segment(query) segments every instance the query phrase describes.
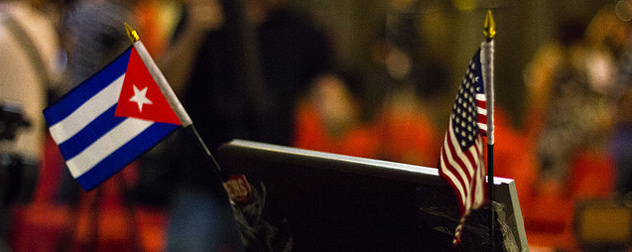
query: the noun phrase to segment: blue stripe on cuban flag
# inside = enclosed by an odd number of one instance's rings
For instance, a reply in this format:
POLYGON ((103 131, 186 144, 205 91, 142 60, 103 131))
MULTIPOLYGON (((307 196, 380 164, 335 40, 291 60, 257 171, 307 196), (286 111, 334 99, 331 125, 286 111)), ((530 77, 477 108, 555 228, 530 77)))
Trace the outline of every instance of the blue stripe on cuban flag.
POLYGON ((58 145, 72 175, 87 192, 106 180, 135 159, 158 143, 161 139, 180 126, 175 124, 155 122, 141 119, 121 117, 115 117, 114 114, 122 88, 132 47, 105 68, 75 88, 56 104, 51 106, 43 111, 52 137, 58 145))

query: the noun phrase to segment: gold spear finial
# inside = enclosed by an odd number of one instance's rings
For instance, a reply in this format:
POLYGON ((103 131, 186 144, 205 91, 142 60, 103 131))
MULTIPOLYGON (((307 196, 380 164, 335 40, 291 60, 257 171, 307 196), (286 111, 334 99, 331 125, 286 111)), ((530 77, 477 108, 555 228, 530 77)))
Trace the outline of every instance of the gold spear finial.
POLYGON ((495 29, 495 23, 492 15, 492 11, 490 10, 488 10, 486 16, 484 26, 484 30, 483 32, 488 41, 494 38, 496 32, 495 29))
POLYGON ((126 22, 124 23, 126 30, 127 34, 130 39, 132 42, 133 43, 139 40, 139 36, 136 30, 135 30, 126 22))

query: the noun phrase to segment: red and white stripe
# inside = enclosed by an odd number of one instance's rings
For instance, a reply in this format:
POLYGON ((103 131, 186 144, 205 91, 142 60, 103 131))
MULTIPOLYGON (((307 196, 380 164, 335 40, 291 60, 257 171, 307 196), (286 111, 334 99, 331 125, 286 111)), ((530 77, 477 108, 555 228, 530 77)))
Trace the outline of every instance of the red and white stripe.
MULTIPOLYGON (((483 138, 478 134, 475 143, 463 152, 454 134, 452 120, 450 120, 447 134, 445 135, 443 147, 440 158, 440 174, 454 189, 460 202, 462 219, 464 220, 471 210, 480 208, 486 201, 485 178, 485 169, 483 159, 483 138)), ((456 227, 459 232, 455 232, 455 244, 459 242, 463 222, 456 227)))

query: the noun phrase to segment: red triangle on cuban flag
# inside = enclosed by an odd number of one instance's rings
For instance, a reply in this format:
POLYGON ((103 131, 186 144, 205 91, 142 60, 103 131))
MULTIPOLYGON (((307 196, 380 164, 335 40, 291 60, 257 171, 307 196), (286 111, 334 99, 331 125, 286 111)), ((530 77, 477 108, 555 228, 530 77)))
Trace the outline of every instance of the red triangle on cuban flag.
POLYGON ((180 121, 162 93, 152 76, 135 49, 136 48, 132 48, 122 88, 115 113, 115 116, 122 117, 131 117, 146 120, 181 125, 180 121))

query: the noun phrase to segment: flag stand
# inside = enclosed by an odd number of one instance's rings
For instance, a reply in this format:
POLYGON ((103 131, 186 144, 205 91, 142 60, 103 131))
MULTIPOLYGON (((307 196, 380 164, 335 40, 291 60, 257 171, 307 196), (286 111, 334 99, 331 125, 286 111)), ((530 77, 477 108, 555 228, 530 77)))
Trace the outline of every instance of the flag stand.
POLYGON ((229 180, 229 177, 227 173, 222 169, 221 168, 212 154, 195 128, 193 124, 192 124, 184 129, 184 130, 189 131, 195 137, 197 141, 196 141, 200 148, 203 149, 210 164, 211 165, 215 167, 222 182, 223 183, 229 180))
POLYGON ((487 148, 488 154, 487 160, 488 164, 488 186, 490 214, 489 228, 490 242, 491 251, 494 251, 494 225, 495 211, 494 213, 493 200, 494 199, 493 192, 494 177, 493 162, 493 149, 494 145, 487 144, 487 148))
POLYGON ((494 236, 494 224, 495 214, 493 205, 494 197, 494 192, 493 188, 494 184, 494 167, 493 163, 494 143, 494 108, 493 67, 493 39, 495 35, 495 22, 494 22, 491 10, 487 10, 483 32, 486 38, 487 49, 484 56, 485 60, 484 71, 483 75, 485 79, 485 92, 487 104, 487 131, 486 135, 487 141, 487 169, 488 183, 489 205, 490 210, 489 233, 490 251, 495 251, 494 236))

